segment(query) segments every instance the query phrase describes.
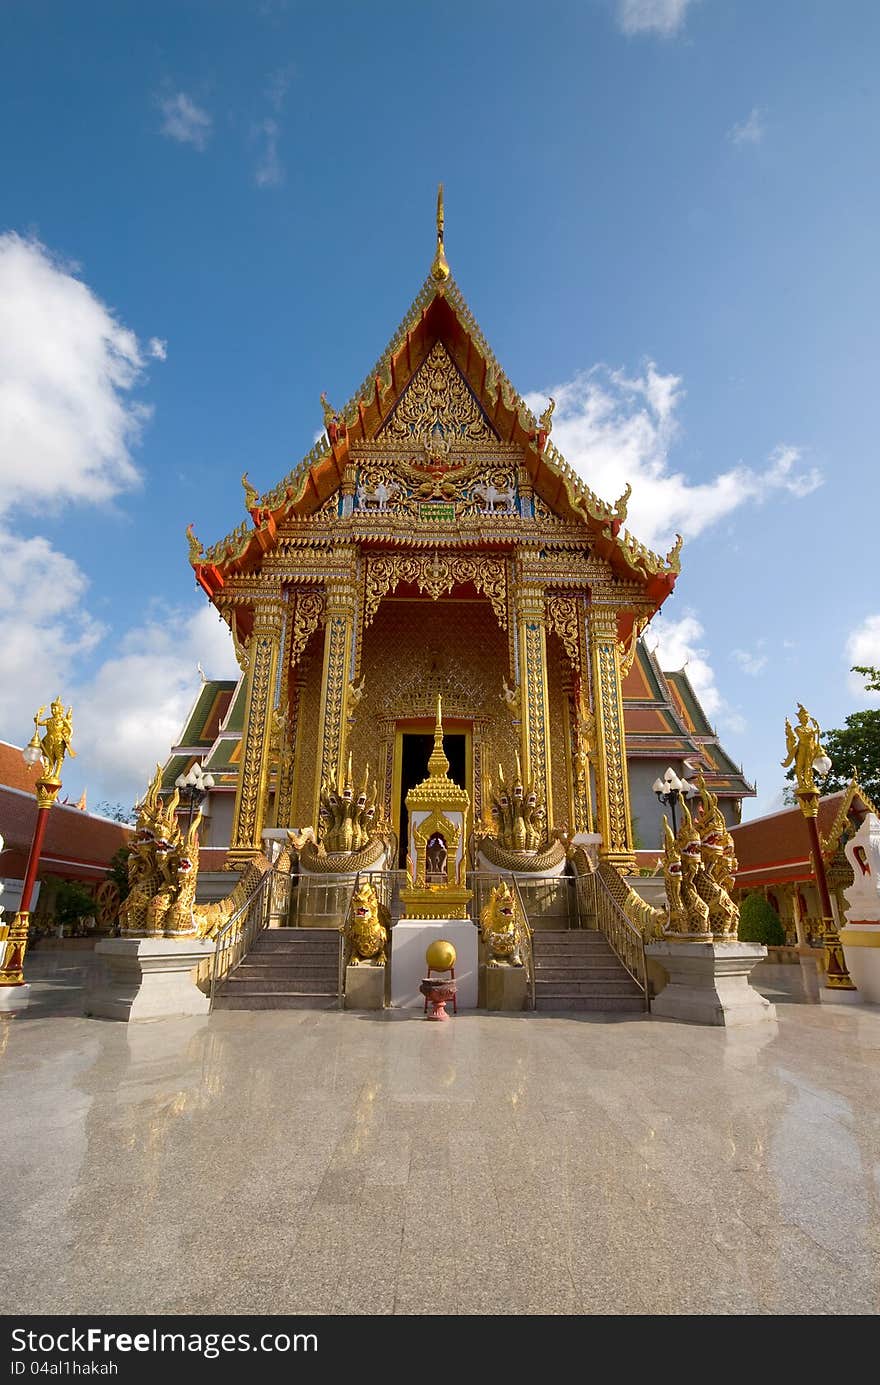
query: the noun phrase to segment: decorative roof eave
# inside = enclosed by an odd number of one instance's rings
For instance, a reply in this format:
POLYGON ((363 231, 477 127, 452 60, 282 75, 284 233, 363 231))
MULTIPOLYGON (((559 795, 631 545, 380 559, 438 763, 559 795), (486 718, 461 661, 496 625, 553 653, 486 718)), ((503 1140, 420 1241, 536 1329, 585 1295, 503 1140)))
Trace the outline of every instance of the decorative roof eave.
POLYGON ((855 810, 863 816, 869 812, 877 815, 877 809, 858 781, 854 775, 843 794, 843 798, 836 817, 828 832, 821 840, 823 856, 831 856, 836 852, 843 831, 856 800, 860 800, 860 806, 855 810))
POLYGON ((552 508, 564 503, 589 532, 592 548, 626 579, 643 583, 648 597, 658 608, 671 592, 680 568, 681 538, 665 558, 653 553, 622 528, 630 488, 614 506, 606 503, 591 491, 550 441, 548 432, 535 418, 500 367, 452 275, 441 282, 429 275, 382 356, 353 398, 335 415, 327 407, 328 429, 294 470, 261 498, 243 477, 252 528, 246 521, 205 552, 189 526, 190 558, 197 580, 210 598, 222 589, 229 574, 250 571, 276 542, 279 523, 321 505, 341 484, 352 445, 373 438, 426 355, 427 318, 450 311, 465 341, 463 369, 501 440, 522 446, 532 481, 552 508))

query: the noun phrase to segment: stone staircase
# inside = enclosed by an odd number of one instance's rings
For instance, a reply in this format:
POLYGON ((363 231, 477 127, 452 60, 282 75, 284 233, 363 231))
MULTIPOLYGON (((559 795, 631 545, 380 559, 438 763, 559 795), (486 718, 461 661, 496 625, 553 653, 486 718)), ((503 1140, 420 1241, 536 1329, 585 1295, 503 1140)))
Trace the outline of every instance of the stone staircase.
POLYGON ((264 930, 257 938, 242 962, 216 990, 214 1009, 333 1009, 339 1007, 338 976, 340 935, 335 928, 281 928, 264 930))
POLYGON ((618 959, 601 930, 562 930, 536 929, 533 934, 533 946, 535 973, 535 1010, 542 1011, 639 1012, 646 1008, 642 991, 618 959))

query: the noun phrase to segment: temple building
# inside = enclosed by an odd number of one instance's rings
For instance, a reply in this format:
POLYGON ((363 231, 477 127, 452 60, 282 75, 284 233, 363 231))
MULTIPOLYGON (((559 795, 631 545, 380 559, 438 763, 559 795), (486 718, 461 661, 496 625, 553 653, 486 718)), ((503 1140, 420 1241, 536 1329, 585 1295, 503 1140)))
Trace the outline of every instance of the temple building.
POLYGON ((552 444, 553 400, 536 419, 503 373, 452 276, 445 255, 441 198, 434 262, 419 294, 368 377, 346 405, 336 409, 322 396, 325 432, 297 468, 262 496, 243 476, 245 517, 229 535, 205 549, 189 527, 190 560, 197 583, 229 626, 242 673, 239 680, 205 682, 163 772, 164 790, 197 761, 215 780, 202 833, 201 874, 243 868, 261 852, 266 829, 312 828, 320 840, 331 799, 360 794, 373 820, 399 842, 397 866, 406 864, 406 797, 425 776, 440 694, 449 775, 469 796, 469 833, 491 835, 507 794, 531 805, 535 852, 580 834, 597 842, 601 858, 625 874, 657 860, 663 812, 650 786, 670 766, 687 779, 702 773, 728 824, 738 823, 742 799, 755 790, 722 749, 684 672, 664 674, 640 634, 673 591, 679 571, 681 540, 664 556, 651 552, 624 528, 630 487, 610 503, 594 494, 552 444))

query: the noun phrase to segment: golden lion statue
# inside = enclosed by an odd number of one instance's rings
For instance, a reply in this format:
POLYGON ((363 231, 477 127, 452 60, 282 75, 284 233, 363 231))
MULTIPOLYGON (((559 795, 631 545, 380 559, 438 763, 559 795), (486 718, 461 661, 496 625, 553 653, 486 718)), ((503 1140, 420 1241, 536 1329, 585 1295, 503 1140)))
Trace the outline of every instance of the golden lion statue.
POLYGON ((491 889, 489 900, 481 912, 480 921, 481 931, 488 955, 488 966, 495 967, 504 965, 518 967, 523 965, 517 939, 515 921, 515 900, 506 881, 491 889))
POLYGON ((379 903, 375 889, 368 883, 363 883, 354 893, 346 932, 349 945, 349 965, 384 966, 387 961, 388 927, 390 920, 388 910, 379 903))

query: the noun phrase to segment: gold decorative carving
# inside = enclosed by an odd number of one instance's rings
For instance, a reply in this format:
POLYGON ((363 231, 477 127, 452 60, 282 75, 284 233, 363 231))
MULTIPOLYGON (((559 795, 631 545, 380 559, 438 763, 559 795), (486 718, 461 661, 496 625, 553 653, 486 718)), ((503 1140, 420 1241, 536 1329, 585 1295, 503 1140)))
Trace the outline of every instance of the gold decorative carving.
POLYGON ((631 633, 627 640, 618 642, 618 648, 620 659, 620 670, 621 678, 625 679, 632 667, 635 660, 639 639, 650 619, 649 615, 634 617, 631 633))
POLYGON ((446 438, 482 441, 495 439, 496 435, 442 342, 436 342, 401 397, 389 418, 380 431, 380 435, 438 443, 446 438))
POLYGON ((579 671, 581 662, 580 657, 578 609, 576 597, 554 593, 549 593, 546 600, 546 609, 549 627, 555 632, 561 641, 573 669, 579 671))
POLYGON ((306 590, 294 592, 295 605, 293 616, 288 661, 288 668, 297 664, 313 632, 324 622, 326 615, 326 599, 323 592, 306 590))
POLYGON ((230 858, 233 862, 250 858, 260 850, 268 775, 272 705, 279 652, 279 639, 274 608, 268 608, 255 614, 255 629, 250 642, 250 663, 245 717, 244 746, 235 806, 230 858), (262 624, 272 624, 272 629, 257 628, 258 619, 262 624))
POLYGON ((525 727, 526 773, 538 798, 547 806, 548 817, 551 810, 548 776, 548 717, 546 671, 546 654, 543 624, 538 619, 528 619, 520 625, 520 638, 522 649, 525 702, 525 727))
POLYGON ((367 559, 363 621, 365 628, 372 623, 383 596, 403 582, 412 584, 435 600, 458 585, 471 583, 490 600, 499 624, 503 629, 507 626, 506 564, 504 559, 489 556, 439 552, 435 549, 432 554, 381 554, 367 559))
POLYGON ((324 671, 321 762, 320 767, 320 781, 322 785, 335 777, 342 750, 344 708, 351 633, 351 622, 345 615, 335 614, 327 620, 324 671))
POLYGON ((596 759, 599 830, 603 838, 602 855, 624 869, 630 869, 633 865, 623 714, 617 641, 617 612, 612 608, 592 607, 590 611, 590 638, 592 658, 594 707, 598 753, 596 759))

